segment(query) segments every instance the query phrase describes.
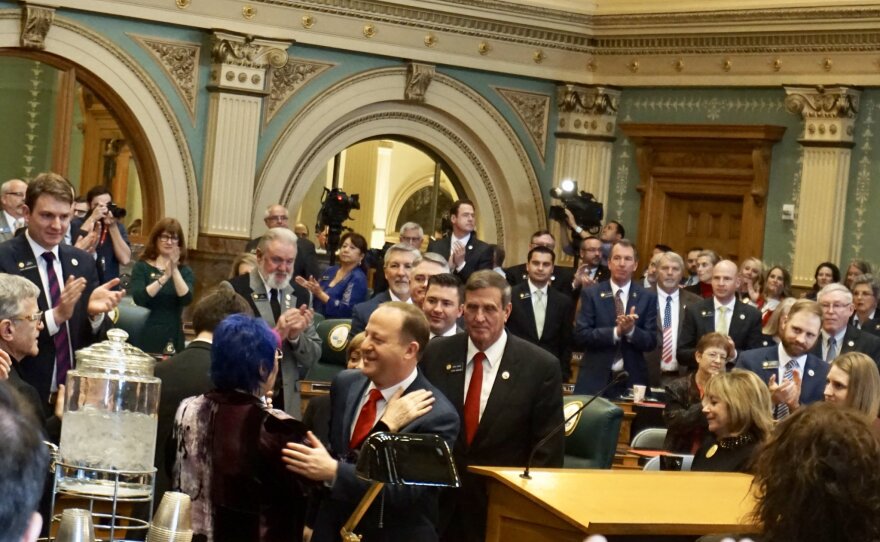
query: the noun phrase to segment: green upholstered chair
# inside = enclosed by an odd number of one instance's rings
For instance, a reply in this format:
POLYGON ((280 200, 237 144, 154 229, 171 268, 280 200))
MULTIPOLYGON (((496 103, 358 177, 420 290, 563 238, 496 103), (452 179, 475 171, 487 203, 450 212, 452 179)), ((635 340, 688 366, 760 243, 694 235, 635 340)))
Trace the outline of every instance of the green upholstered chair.
POLYGON ((349 343, 349 334, 351 327, 351 319, 324 319, 315 326, 321 341, 321 357, 307 372, 304 380, 323 382, 330 382, 337 373, 346 368, 347 362, 346 350, 349 343))
MULTIPOLYGON (((623 413, 617 405, 603 398, 599 397, 570 422, 566 425, 564 468, 581 468, 610 469, 615 455, 623 413)), ((592 397, 587 395, 571 395, 564 398, 566 418, 592 397)))
MULTIPOLYGON (((150 314, 150 309, 136 305, 131 297, 126 296, 122 299, 117 307, 110 313, 110 317, 113 323, 113 327, 120 328, 128 333, 128 343, 139 348, 143 348, 143 336, 146 322, 150 314)), ((152 352, 151 353, 157 354, 160 352, 152 352)))

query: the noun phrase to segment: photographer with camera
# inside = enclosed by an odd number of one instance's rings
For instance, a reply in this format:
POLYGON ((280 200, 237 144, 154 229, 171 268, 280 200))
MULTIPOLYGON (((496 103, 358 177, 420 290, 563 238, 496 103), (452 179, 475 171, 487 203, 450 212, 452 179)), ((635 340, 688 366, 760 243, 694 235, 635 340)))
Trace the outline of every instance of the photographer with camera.
POLYGON ((128 214, 125 209, 114 204, 111 192, 104 186, 100 185, 88 190, 87 199, 90 210, 84 219, 75 219, 71 227, 72 237, 78 246, 84 249, 95 257, 100 282, 104 283, 120 276, 120 267, 128 264, 131 259, 131 249, 126 229, 120 220, 128 214), (83 248, 83 241, 89 246, 83 248), (85 242, 82 238, 89 238, 85 242))

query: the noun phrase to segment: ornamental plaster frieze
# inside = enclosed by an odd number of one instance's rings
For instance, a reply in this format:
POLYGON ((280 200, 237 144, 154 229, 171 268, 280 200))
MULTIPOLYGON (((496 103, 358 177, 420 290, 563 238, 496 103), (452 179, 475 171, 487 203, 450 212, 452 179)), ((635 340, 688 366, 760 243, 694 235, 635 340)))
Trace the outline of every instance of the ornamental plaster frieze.
POLYGON ((861 92, 856 89, 841 86, 829 87, 792 87, 788 86, 784 88, 787 95, 784 102, 786 109, 791 113, 804 118, 804 130, 802 134, 802 143, 841 146, 851 146, 854 139, 855 122, 858 111, 861 92))
POLYGON ((289 59, 287 51, 290 42, 273 41, 219 31, 215 31, 212 36, 211 54, 212 58, 211 75, 209 85, 212 90, 233 91, 257 94, 264 94, 266 90, 267 70, 284 68, 289 59))
POLYGON ((20 42, 22 47, 26 48, 43 50, 46 37, 53 23, 55 12, 55 8, 27 4, 22 6, 21 15, 21 35, 20 42))
POLYGON ((493 87, 499 94, 511 107, 526 129, 529 136, 540 156, 542 161, 545 159, 551 97, 549 95, 513 89, 498 87, 493 87))
POLYGON ((155 59, 166 75, 173 84, 176 91, 185 105, 191 121, 194 125, 198 92, 197 87, 199 79, 199 60, 201 48, 201 44, 192 42, 184 42, 172 40, 167 40, 133 34, 127 34, 155 59))
POLYGON ((336 63, 330 63, 311 60, 291 58, 283 67, 271 70, 269 74, 268 94, 265 100, 265 113, 264 126, 269 124, 278 112, 305 84, 325 71, 337 65, 336 63))
POLYGON ((431 65, 414 62, 409 62, 407 69, 407 78, 404 93, 404 99, 408 101, 421 102, 425 102, 425 94, 435 74, 435 66, 431 65))

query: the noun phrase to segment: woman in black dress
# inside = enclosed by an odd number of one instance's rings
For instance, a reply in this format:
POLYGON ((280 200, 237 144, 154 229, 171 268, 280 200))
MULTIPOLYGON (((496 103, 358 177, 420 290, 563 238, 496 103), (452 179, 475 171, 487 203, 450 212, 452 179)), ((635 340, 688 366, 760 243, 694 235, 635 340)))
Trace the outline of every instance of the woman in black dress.
POLYGON ((749 472, 752 467, 752 458, 756 449, 768 438, 773 429, 771 396, 768 388, 755 373, 745 370, 735 369, 728 373, 720 373, 712 377, 706 386, 702 403, 709 430, 715 438, 706 443, 696 452, 692 466, 692 471, 749 472))

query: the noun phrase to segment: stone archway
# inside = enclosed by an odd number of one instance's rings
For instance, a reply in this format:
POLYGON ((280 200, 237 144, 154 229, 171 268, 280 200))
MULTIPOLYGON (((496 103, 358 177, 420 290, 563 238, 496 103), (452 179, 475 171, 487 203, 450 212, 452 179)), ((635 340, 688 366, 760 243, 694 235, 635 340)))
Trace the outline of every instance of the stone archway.
POLYGON ((476 92, 455 79, 441 74, 435 75, 421 103, 403 100, 406 83, 406 67, 378 69, 355 75, 324 91, 291 120, 267 158, 257 182, 254 204, 254 227, 258 229, 259 210, 274 202, 296 207, 302 201, 311 183, 334 155, 349 146, 365 139, 397 136, 417 141, 431 149, 451 167, 478 209, 478 231, 485 241, 502 243, 507 239, 523 239, 545 224, 544 208, 536 175, 523 147, 513 130, 493 106, 476 92), (390 100, 388 96, 399 96, 401 100, 390 100))
MULTIPOLYGON (((149 146, 149 156, 140 158, 152 161, 150 167, 154 168, 157 181, 155 191, 157 200, 151 203, 158 207, 158 216, 170 216, 178 219, 187 233, 190 244, 194 247, 198 232, 198 194, 194 169, 183 131, 171 106, 156 83, 128 54, 103 36, 84 26, 63 17, 56 16, 44 40, 44 52, 67 60, 85 69, 115 91, 135 118, 149 146)), ((21 10, 0 10, 0 48, 19 49, 21 10)))

